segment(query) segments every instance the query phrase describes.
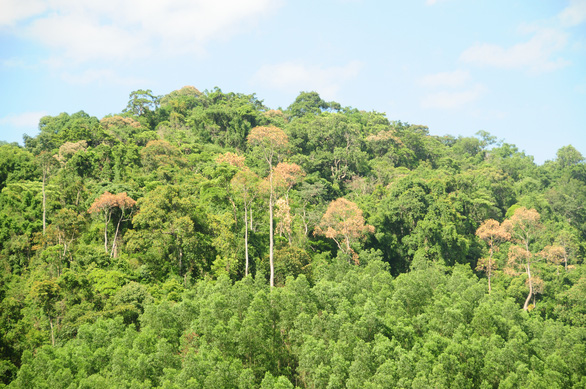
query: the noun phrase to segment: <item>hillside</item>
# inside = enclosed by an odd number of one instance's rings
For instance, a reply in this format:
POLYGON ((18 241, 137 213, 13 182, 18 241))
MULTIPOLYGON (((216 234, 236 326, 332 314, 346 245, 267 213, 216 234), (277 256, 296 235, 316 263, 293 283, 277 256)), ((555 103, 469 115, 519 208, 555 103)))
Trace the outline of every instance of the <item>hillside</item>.
POLYGON ((571 144, 558 150, 556 159, 538 166, 518 148, 483 131, 475 137, 431 136, 427 127, 388 119, 385 114, 353 108, 322 100, 316 92, 302 92, 287 109, 271 109, 255 96, 185 87, 161 97, 146 89, 132 92, 125 110, 99 119, 83 112, 41 118, 37 137, 25 137, 23 145, 0 143, 0 387, 19 388, 248 388, 525 387, 586 387, 586 269, 586 161, 571 144))

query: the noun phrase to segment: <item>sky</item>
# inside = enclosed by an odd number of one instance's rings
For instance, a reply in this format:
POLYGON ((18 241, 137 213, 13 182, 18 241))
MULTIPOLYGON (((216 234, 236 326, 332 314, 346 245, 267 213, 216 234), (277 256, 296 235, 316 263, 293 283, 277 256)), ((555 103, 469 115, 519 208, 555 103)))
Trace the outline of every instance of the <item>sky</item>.
POLYGON ((555 159, 558 148, 571 144, 586 157, 586 0, 278 0, 175 0, 161 1, 127 0, 0 0, 0 140, 22 143, 22 134, 37 135, 39 117, 82 111, 98 118, 123 111, 131 91, 150 88, 155 95, 163 95, 190 84, 202 91, 219 87, 223 91, 257 95, 269 108, 287 108, 301 91, 317 91, 323 99, 362 110, 384 112, 390 120, 428 126, 432 135, 472 136, 483 130, 533 156, 538 164, 555 159))

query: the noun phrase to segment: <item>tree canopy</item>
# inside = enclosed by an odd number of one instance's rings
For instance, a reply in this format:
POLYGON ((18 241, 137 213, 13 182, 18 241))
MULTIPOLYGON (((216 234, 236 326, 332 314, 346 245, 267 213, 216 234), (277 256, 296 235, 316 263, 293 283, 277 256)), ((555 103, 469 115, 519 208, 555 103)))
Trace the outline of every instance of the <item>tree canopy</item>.
POLYGON ((0 143, 0 388, 338 388, 434 387, 481 388, 583 388, 586 384, 586 267, 586 161, 571 144, 560 149, 555 160, 538 165, 516 147, 482 131, 473 137, 432 135, 426 126, 324 100, 315 92, 303 92, 285 109, 271 109, 254 95, 186 87, 159 97, 147 88, 131 92, 126 108, 100 119, 82 111, 41 118, 38 136, 25 136, 24 145, 0 143))

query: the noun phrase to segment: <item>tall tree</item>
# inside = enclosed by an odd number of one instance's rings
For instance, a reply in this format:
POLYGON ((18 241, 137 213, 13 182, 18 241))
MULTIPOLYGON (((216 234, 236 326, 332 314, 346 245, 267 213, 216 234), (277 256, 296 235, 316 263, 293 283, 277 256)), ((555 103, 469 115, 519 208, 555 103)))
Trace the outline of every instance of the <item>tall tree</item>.
POLYGON ((102 213, 104 217, 104 245, 106 253, 110 252, 111 256, 115 255, 116 243, 118 237, 120 225, 122 221, 128 220, 129 215, 127 212, 132 210, 132 208, 136 205, 136 201, 130 197, 124 192, 115 195, 107 191, 94 201, 88 211, 90 213, 102 213), (108 226, 114 211, 117 207, 120 211, 120 215, 117 223, 111 251, 108 248, 108 226))
POLYGON ((128 112, 133 114, 137 116, 142 116, 155 110, 159 106, 160 98, 161 97, 153 95, 151 89, 144 90, 140 89, 130 93, 129 97, 129 101, 126 108, 123 112, 128 112))
POLYGON ((276 127, 267 127, 261 126, 253 128, 248 136, 248 143, 252 146, 259 150, 268 166, 269 170, 269 236, 270 242, 269 251, 270 273, 270 286, 274 288, 274 237, 273 212, 275 197, 273 178, 273 165, 277 160, 279 155, 285 151, 288 145, 288 139, 287 135, 283 130, 276 127))
POLYGON ((47 234, 46 233, 46 185, 50 174, 54 167, 56 166, 57 162, 51 153, 46 151, 42 151, 37 158, 37 163, 41 170, 42 176, 42 219, 43 235, 47 234))
POLYGON ((42 310, 49 320, 51 336, 51 342, 53 346, 55 345, 54 324, 54 320, 56 316, 57 309, 56 308, 56 304, 60 296, 60 287, 54 280, 46 280, 44 281, 36 281, 33 285, 30 294, 32 298, 42 310))
POLYGON ((496 266, 493 254, 498 251, 498 243, 510 239, 510 235, 499 223, 499 222, 493 219, 488 219, 482 223, 480 227, 476 231, 476 235, 487 243, 489 247, 489 256, 479 259, 476 270, 481 270, 486 272, 488 279, 488 286, 489 294, 491 291, 491 278, 496 266))
POLYGON ((274 183, 275 189, 279 190, 282 194, 282 196, 276 203, 278 210, 280 220, 277 227, 280 234, 286 231, 290 246, 292 244, 291 233, 291 229, 292 219, 290 211, 291 209, 289 202, 289 193, 293 186, 300 181, 305 174, 300 166, 294 163, 289 163, 281 162, 274 168, 274 183))
POLYGON ((536 237, 537 233, 541 228, 540 215, 535 209, 528 209, 524 207, 518 207, 515 211, 511 218, 504 221, 503 224, 504 229, 511 234, 512 239, 517 245, 510 246, 508 264, 513 268, 521 268, 527 275, 527 283, 529 292, 524 304, 523 309, 527 311, 530 300, 534 293, 533 277, 531 271, 531 265, 535 258, 533 254, 530 250, 530 245, 536 237))
POLYGON ((244 228, 245 250, 245 276, 248 276, 249 266, 248 229, 248 212, 255 198, 255 190, 259 180, 258 176, 248 168, 245 168, 239 172, 231 179, 231 185, 240 195, 243 203, 244 213, 244 228))
POLYGON ((352 249, 351 244, 355 240, 363 238, 367 233, 374 233, 374 227, 365 223, 362 210, 354 203, 344 198, 340 198, 331 202, 321 220, 314 233, 317 235, 323 235, 335 241, 341 251, 350 256, 357 266, 359 263, 358 254, 352 249))

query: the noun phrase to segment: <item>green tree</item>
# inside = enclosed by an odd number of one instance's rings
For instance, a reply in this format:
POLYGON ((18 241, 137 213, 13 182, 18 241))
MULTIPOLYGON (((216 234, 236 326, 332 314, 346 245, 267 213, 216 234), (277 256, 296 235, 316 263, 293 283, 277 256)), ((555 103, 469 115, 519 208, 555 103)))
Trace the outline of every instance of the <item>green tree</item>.
POLYGON ((159 105, 160 97, 154 95, 150 89, 145 90, 140 89, 130 93, 128 103, 126 107, 123 112, 127 112, 133 114, 137 116, 143 116, 154 111, 159 105))
POLYGON ((47 280, 45 281, 38 281, 33 284, 31 289, 30 296, 41 309, 48 319, 50 324, 51 344, 55 347, 54 320, 56 317, 57 311, 56 304, 60 297, 60 287, 54 280, 47 280))
POLYGON ((298 118, 308 114, 318 115, 325 110, 339 111, 341 108, 340 104, 335 102, 327 102, 322 99, 317 92, 300 92, 293 103, 287 108, 291 117, 298 118))
POLYGON ((43 215, 42 217, 43 235, 46 233, 46 193, 45 188, 51 171, 55 168, 57 163, 55 159, 49 152, 43 151, 37 158, 38 164, 41 170, 42 176, 42 209, 43 215))
POLYGON ((561 148, 557 151, 556 156, 556 161, 562 169, 564 168, 576 165, 582 162, 584 162, 584 158, 582 154, 572 146, 568 145, 561 148))
POLYGON ((210 265, 205 261, 216 255, 207 244, 207 229, 204 217, 197 205, 197 199, 187 189, 179 186, 166 185, 159 186, 138 201, 139 212, 133 218, 134 229, 127 234, 128 247, 133 251, 142 253, 142 260, 146 262, 153 267, 154 273, 158 276, 165 274, 171 269, 175 269, 179 275, 186 279, 188 274, 202 274, 210 265))

